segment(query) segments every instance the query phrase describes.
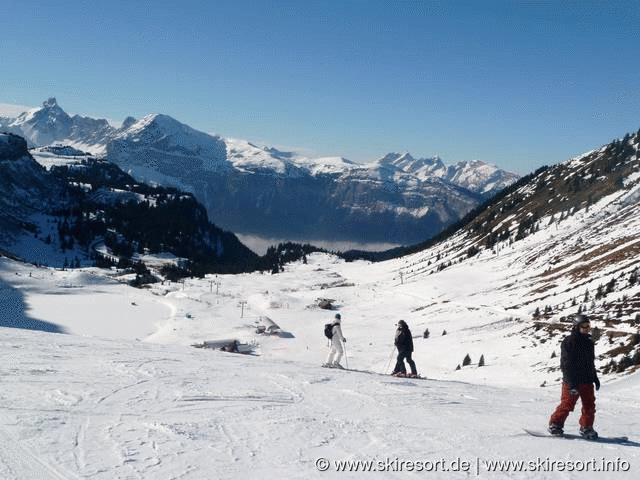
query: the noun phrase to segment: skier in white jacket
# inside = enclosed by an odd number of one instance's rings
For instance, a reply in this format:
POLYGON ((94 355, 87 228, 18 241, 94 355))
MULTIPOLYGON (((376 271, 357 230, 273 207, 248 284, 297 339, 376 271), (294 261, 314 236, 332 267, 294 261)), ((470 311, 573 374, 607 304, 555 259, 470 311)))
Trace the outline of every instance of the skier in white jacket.
POLYGON ((339 363, 344 353, 343 342, 346 342, 341 329, 341 316, 338 312, 333 323, 330 351, 327 358, 326 366, 330 367, 343 368, 339 363))

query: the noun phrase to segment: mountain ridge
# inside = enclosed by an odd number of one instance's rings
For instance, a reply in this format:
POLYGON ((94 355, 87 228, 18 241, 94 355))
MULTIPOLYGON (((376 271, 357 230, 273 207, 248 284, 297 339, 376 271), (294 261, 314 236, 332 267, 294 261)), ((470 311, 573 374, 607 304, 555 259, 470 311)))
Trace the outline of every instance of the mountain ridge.
POLYGON ((0 119, 0 129, 25 135, 31 147, 39 143, 60 143, 101 156, 117 164, 140 181, 175 187, 192 193, 205 205, 211 218, 226 229, 241 234, 301 241, 333 240, 410 245, 433 236, 499 190, 514 181, 517 176, 482 163, 478 163, 428 170, 410 170, 407 165, 385 161, 389 155, 367 164, 357 164, 341 157, 312 158, 295 152, 284 152, 272 147, 259 147, 248 141, 228 139, 198 131, 166 115, 152 114, 138 120, 128 117, 118 129, 105 121, 76 116, 70 118, 52 97, 40 108, 26 112, 15 119, 0 119), (477 171, 475 175, 462 174, 460 169, 477 171), (495 177, 495 171, 504 173, 495 177))
MULTIPOLYGON (((87 132, 82 127, 94 124, 93 142, 85 142, 95 148, 89 152, 94 155, 103 155, 107 143, 115 137, 121 138, 128 135, 134 135, 152 124, 162 124, 158 130, 173 131, 175 136, 176 125, 186 134, 180 141, 187 141, 194 136, 215 138, 225 142, 229 141, 236 150, 236 156, 241 150, 237 148, 240 143, 246 143, 249 148, 257 149, 268 155, 283 161, 288 160, 298 162, 302 165, 309 164, 335 163, 338 158, 346 168, 367 165, 374 169, 386 163, 391 163, 408 172, 416 173, 419 169, 413 168, 405 169, 403 159, 407 158, 412 162, 437 164, 438 169, 445 169, 449 172, 457 170, 457 166, 466 166, 475 165, 500 170, 496 167, 479 160, 459 162, 455 165, 445 165, 439 157, 414 159, 409 152, 397 153, 389 153, 372 162, 356 163, 342 157, 308 157, 299 153, 282 151, 273 147, 259 146, 245 140, 224 139, 218 135, 202 132, 192 128, 167 115, 159 113, 149 114, 138 120, 132 117, 127 117, 119 128, 112 126, 104 119, 96 119, 75 115, 71 117, 60 107, 55 96, 44 101, 42 106, 22 113, 16 118, 0 118, 0 128, 20 131, 15 132, 26 138, 30 146, 45 146, 56 141, 61 143, 66 140, 77 141, 86 137, 87 132), (54 124, 58 127, 56 138, 43 137, 42 130, 51 130, 54 124)), ((454 177, 449 173, 447 179, 454 177)), ((438 175, 441 179, 446 175, 438 175)))

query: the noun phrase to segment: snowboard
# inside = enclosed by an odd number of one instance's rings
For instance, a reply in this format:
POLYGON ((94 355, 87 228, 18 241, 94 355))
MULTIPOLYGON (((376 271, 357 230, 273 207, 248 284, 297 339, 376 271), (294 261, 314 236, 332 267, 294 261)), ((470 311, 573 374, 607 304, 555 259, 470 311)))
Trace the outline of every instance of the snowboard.
POLYGON ((556 438, 574 440, 582 440, 601 443, 626 444, 635 444, 635 442, 630 442, 627 436, 611 437, 599 437, 592 439, 587 438, 577 434, 564 433, 561 435, 552 435, 546 431, 540 431, 523 428, 524 431, 530 435, 537 437, 556 438))
POLYGON ((399 378, 418 379, 426 379, 426 377, 422 377, 421 375, 415 375, 409 374, 397 373, 395 374, 391 374, 391 376, 399 378))

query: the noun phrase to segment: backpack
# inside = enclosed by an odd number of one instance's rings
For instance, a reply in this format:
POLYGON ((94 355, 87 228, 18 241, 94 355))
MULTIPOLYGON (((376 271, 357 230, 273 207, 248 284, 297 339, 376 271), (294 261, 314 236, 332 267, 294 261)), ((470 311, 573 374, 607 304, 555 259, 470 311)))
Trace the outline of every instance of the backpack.
POLYGON ((333 335, 333 326, 335 326, 331 323, 327 323, 324 327, 324 334, 328 339, 332 339, 333 335))

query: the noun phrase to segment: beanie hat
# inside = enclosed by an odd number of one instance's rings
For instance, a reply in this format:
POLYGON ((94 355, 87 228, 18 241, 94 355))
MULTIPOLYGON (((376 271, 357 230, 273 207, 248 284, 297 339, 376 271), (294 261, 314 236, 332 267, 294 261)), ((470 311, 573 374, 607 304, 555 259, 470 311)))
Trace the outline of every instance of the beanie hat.
POLYGON ((340 313, 336 313, 335 316, 335 321, 336 323, 340 323, 341 321, 341 317, 340 313))

